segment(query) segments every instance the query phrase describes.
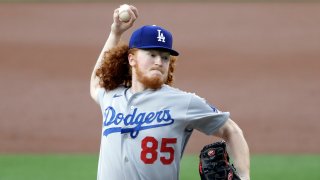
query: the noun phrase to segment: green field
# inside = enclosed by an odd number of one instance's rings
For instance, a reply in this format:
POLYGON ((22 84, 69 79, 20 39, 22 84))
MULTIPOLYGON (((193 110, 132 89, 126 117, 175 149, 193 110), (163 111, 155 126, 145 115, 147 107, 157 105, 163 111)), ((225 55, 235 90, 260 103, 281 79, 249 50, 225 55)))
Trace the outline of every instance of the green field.
MULTIPOLYGON (((82 180, 92 180, 96 179, 97 163, 98 159, 97 155, 73 155, 0 155, 0 180, 82 180)), ((256 180, 320 180, 320 155, 253 155, 251 159, 251 179, 256 180)), ((198 160, 197 156, 187 155, 183 158, 182 163, 180 177, 181 180, 197 180, 199 179, 197 167, 198 165, 198 160)))

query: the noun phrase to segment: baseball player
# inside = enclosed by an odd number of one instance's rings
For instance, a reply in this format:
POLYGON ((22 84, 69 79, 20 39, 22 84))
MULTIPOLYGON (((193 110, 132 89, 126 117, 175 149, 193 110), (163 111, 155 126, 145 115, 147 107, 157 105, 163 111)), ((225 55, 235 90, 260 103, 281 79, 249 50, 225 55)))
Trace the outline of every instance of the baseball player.
POLYGON ((220 111, 195 94, 182 91, 170 86, 173 80, 174 64, 179 53, 173 49, 173 38, 171 33, 162 27, 153 25, 145 25, 133 31, 128 45, 119 43, 122 35, 133 25, 138 16, 138 9, 132 5, 128 10, 131 17, 128 22, 119 21, 119 8, 115 9, 110 33, 95 66, 91 77, 90 88, 91 98, 100 105, 103 119, 102 123, 101 144, 99 159, 97 180, 179 180, 179 173, 180 161, 185 147, 194 129, 209 135, 217 136, 225 140, 237 170, 241 179, 249 179, 249 149, 241 130, 229 117, 229 113, 220 111))

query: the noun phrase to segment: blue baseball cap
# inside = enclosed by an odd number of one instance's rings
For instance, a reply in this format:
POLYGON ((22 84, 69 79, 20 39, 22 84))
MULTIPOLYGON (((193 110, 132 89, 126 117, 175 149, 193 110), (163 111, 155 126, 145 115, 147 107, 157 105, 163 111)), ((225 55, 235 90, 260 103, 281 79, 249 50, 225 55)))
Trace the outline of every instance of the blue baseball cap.
POLYGON ((129 43, 129 48, 148 49, 160 49, 168 51, 171 55, 176 56, 180 55, 179 54, 178 52, 172 49, 173 40, 172 35, 169 31, 159 26, 153 25, 147 25, 139 28, 134 31, 131 36, 129 43))

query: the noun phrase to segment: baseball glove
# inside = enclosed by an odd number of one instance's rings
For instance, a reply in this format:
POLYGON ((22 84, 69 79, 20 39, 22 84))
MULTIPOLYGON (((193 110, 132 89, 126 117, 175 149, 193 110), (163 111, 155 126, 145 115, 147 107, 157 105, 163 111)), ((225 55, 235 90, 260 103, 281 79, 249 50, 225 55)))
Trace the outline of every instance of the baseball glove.
POLYGON ((204 146, 200 154, 199 172, 201 179, 202 180, 240 180, 239 176, 237 175, 236 170, 233 165, 229 161, 229 156, 226 150, 226 146, 225 141, 220 141, 204 146))

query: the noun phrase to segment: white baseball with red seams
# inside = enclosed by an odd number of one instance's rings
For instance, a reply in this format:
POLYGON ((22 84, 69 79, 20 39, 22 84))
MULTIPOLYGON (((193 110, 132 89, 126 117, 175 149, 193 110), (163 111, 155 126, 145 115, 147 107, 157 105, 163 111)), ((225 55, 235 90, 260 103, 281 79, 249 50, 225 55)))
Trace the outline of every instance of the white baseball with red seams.
POLYGON ((130 6, 126 4, 124 4, 120 6, 119 11, 119 20, 123 22, 127 22, 129 21, 131 17, 128 11, 130 8, 130 6))
POLYGON ((229 112, 221 112, 211 105, 207 104, 205 100, 194 94, 185 92, 171 87, 167 85, 163 85, 161 89, 155 91, 150 89, 134 94, 127 88, 121 86, 111 91, 107 91, 101 87, 98 95, 100 107, 102 112, 103 122, 100 154, 97 180, 178 180, 179 176, 180 160, 182 157, 184 149, 193 130, 196 129, 206 134, 211 135, 225 123, 229 117, 229 112))

